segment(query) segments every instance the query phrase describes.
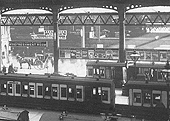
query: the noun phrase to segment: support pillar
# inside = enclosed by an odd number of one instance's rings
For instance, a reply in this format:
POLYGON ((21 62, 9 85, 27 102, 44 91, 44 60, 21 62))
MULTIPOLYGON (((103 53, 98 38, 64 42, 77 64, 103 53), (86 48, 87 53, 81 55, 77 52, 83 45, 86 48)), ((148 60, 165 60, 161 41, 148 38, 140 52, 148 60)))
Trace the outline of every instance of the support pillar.
POLYGON ((126 57, 125 44, 125 6, 123 5, 119 5, 118 8, 119 23, 119 62, 125 63, 124 62, 126 61, 126 57))
POLYGON ((85 48, 85 26, 83 24, 81 32, 81 47, 84 48, 85 48))
MULTIPOLYGON (((1 33, 0 38, 0 73, 2 70, 2 38, 1 40, 2 36, 1 38, 2 34, 1 33)), ((0 34, 1 32, 1 21, 0 23, 0 34)), ((1 20, 1 13, 0 15, 0 22, 1 20)))
POLYGON ((54 28, 53 32, 54 31, 53 35, 54 49, 54 74, 58 74, 58 67, 59 53, 59 40, 58 33, 59 29, 58 24, 58 18, 59 14, 58 16, 58 10, 59 10, 58 6, 54 6, 53 9, 53 30, 54 28))

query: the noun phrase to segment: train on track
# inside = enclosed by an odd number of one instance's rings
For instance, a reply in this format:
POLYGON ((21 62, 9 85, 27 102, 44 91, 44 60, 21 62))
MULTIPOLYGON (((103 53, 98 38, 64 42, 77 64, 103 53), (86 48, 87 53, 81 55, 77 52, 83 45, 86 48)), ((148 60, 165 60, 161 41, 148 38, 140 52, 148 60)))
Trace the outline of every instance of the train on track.
POLYGON ((84 78, 76 77, 45 75, 20 74, 0 74, 0 104, 3 105, 31 108, 37 108, 55 110, 60 111, 65 110, 73 112, 92 113, 98 113, 105 112, 109 110, 113 110, 115 107, 115 87, 113 81, 104 79, 84 78))
POLYGON ((152 62, 140 61, 135 64, 134 63, 130 61, 125 63, 116 62, 112 61, 88 61, 86 65, 87 71, 87 77, 99 78, 104 79, 110 79, 114 81, 115 85, 115 87, 121 88, 124 87, 127 82, 132 80, 139 81, 165 81, 164 79, 161 71, 164 69, 165 69, 166 62, 152 62))
POLYGON ((119 88, 126 83, 127 79, 126 81, 126 70, 127 72, 126 64, 124 63, 115 62, 111 61, 110 62, 108 61, 100 61, 96 60, 98 61, 88 61, 86 65, 87 69, 87 77, 100 78, 105 79, 109 79, 114 80, 115 85, 116 89, 117 87, 119 88))
POLYGON ((129 83, 133 81, 128 81, 126 85, 128 89, 129 97, 129 105, 115 104, 115 85, 113 80, 95 78, 91 77, 75 77, 55 75, 44 75, 22 74, 4 74, 0 73, 0 105, 6 105, 14 107, 46 109, 57 111, 64 111, 93 114, 113 114, 113 115, 117 114, 121 114, 121 116, 128 116, 128 117, 133 115, 137 117, 144 118, 149 118, 153 119, 157 116, 159 111, 163 112, 161 117, 166 117, 166 111, 167 113, 166 106, 167 100, 166 94, 167 94, 166 90, 167 88, 165 84, 157 88, 161 83, 157 84, 147 83, 144 81, 134 81, 136 83, 129 83), (165 104, 165 108, 159 108, 159 104, 162 102, 164 106, 165 104), (156 103, 158 100, 158 104, 156 103))
POLYGON ((129 104, 128 109, 130 110, 131 114, 142 116, 142 115, 151 119, 153 119, 156 121, 166 121, 169 119, 170 99, 170 86, 163 82, 153 81, 154 82, 136 81, 129 81, 126 85, 126 86, 128 89, 129 100, 129 104))

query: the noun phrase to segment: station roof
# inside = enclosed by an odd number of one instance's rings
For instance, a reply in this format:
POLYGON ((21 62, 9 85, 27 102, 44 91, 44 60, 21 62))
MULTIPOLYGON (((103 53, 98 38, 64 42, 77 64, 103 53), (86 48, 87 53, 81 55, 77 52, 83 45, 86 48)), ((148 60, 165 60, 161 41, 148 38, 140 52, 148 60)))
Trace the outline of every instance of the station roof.
MULTIPOLYGON (((91 7, 81 7, 79 8, 68 9, 61 12, 59 12, 63 14, 68 13, 116 13, 118 12, 112 9, 103 8, 91 7)), ((143 7, 131 9, 126 12, 129 13, 137 13, 152 12, 150 13, 154 12, 152 13, 159 12, 170 12, 170 6, 153 6, 151 7, 143 7)), ((40 13, 45 14, 51 14, 51 12, 46 10, 36 9, 15 9, 17 10, 13 10, 5 12, 4 14, 42 14, 40 13)))
POLYGON ((170 1, 168 0, 146 0, 148 1, 144 0, 0 0, 0 6, 17 7, 23 6, 29 8, 27 7, 41 6, 45 6, 62 5, 66 6, 70 5, 69 6, 71 5, 76 6, 74 5, 79 6, 88 6, 105 5, 122 4, 142 4, 159 5, 170 5, 170 1))

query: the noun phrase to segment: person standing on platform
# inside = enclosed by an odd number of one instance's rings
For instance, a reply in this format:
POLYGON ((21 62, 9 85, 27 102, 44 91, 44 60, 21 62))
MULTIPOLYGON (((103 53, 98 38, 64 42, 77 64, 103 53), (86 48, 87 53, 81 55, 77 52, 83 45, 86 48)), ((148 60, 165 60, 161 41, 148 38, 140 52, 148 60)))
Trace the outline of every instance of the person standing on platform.
POLYGON ((11 64, 8 68, 8 73, 14 73, 13 64, 11 64))

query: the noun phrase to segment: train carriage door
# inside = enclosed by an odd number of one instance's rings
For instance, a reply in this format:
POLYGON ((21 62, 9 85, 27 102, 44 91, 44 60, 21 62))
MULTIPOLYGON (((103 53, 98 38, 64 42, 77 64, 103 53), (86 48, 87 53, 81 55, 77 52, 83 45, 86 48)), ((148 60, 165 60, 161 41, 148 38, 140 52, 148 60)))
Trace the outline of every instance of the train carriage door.
POLYGON ((43 98, 43 83, 36 83, 36 97, 39 98, 43 98))
POLYGON ((76 100, 79 101, 83 102, 84 100, 84 92, 83 94, 84 90, 83 92, 83 86, 80 86, 76 85, 76 100))
POLYGON ((22 85, 22 97, 28 97, 29 89, 29 84, 27 82, 23 82, 22 85))
POLYGON ((92 96, 92 88, 89 86, 85 86, 85 101, 90 101, 92 96))
POLYGON ((35 83, 31 82, 29 84, 29 95, 30 97, 34 97, 35 99, 35 83))
POLYGON ((15 91, 15 96, 21 96, 21 82, 15 81, 14 87, 15 91))
POLYGON ((75 86, 73 85, 68 85, 68 100, 71 101, 75 101, 75 86))
POLYGON ((12 81, 8 81, 7 84, 7 91, 8 95, 13 96, 14 96, 14 82, 12 81))
POLYGON ((130 91, 129 95, 130 99, 129 100, 131 101, 129 101, 131 105, 138 106, 142 106, 142 93, 141 89, 132 89, 134 90, 130 89, 129 93, 130 91))
POLYGON ((105 103, 110 104, 111 103, 110 98, 110 88, 106 87, 102 87, 102 102, 105 103))
POLYGON ((57 99, 58 101, 59 97, 59 85, 57 84, 52 84, 52 88, 51 86, 52 90, 51 88, 52 92, 51 90, 52 95, 51 93, 53 99, 57 99))
POLYGON ((142 97, 143 101, 143 106, 146 107, 150 107, 151 105, 151 101, 152 97, 151 90, 143 90, 142 95, 143 93, 142 97))
POLYGON ((7 93, 7 82, 6 81, 2 81, 0 82, 1 84, 1 95, 6 95, 7 93))
POLYGON ((46 84, 45 82, 44 87, 44 98, 47 99, 51 99, 51 84, 46 84))
POLYGON ((60 100, 67 100, 67 85, 61 84, 60 87, 60 100))
POLYGON ((152 100, 153 98, 152 103, 155 108, 156 105, 161 103, 161 94, 162 96, 161 91, 157 90, 153 90, 152 93, 152 98, 153 96, 152 100))

